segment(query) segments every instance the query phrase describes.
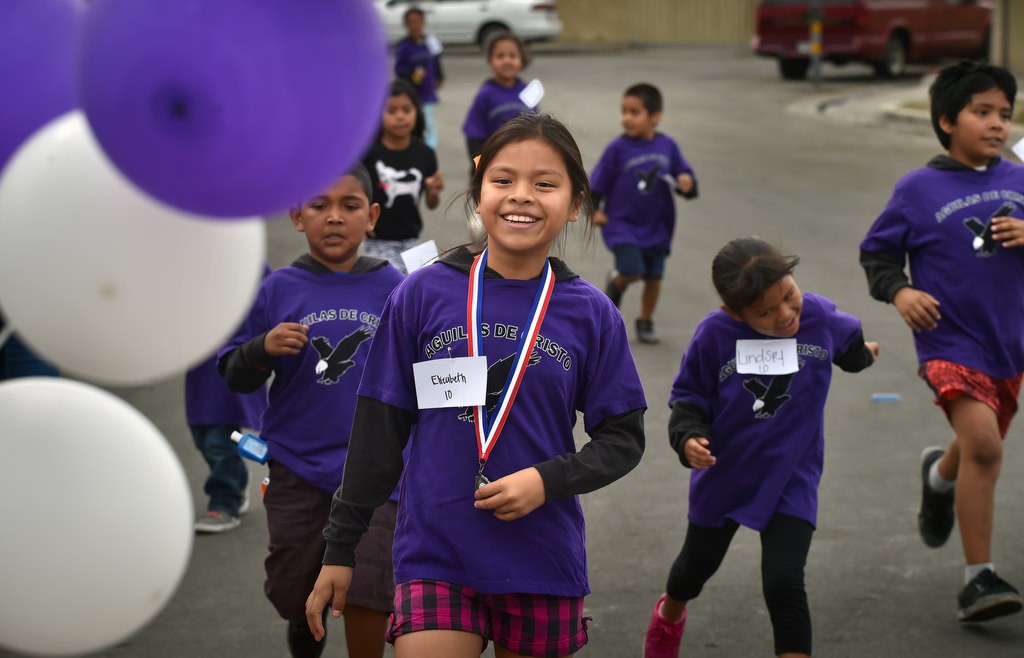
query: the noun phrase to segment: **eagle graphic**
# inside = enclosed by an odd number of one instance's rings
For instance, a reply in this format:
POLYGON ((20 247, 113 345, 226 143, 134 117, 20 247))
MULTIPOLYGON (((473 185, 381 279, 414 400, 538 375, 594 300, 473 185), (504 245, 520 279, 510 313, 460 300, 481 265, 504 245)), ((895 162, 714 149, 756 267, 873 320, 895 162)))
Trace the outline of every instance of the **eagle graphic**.
MULTIPOLYGON (((511 371, 516 354, 515 352, 489 366, 487 373, 487 392, 485 402, 485 408, 488 415, 493 413, 499 401, 502 390, 511 371)), ((474 407, 466 407, 462 413, 458 416, 458 420, 469 422, 474 422, 474 407)), ((540 354, 534 349, 529 356, 528 366, 532 366, 540 362, 540 354)))
POLYGON ((641 192, 645 193, 653 187, 660 177, 660 167, 656 165, 651 169, 646 171, 638 169, 636 172, 637 176, 637 189, 641 192))
POLYGON ((320 357, 315 367, 315 373, 319 375, 318 383, 331 385, 338 382, 342 375, 356 363, 351 358, 362 343, 372 337, 373 331, 369 326, 361 326, 338 343, 337 347, 332 347, 327 338, 322 336, 312 337, 311 342, 320 357))
POLYGON ((996 212, 991 215, 987 221, 983 222, 976 217, 971 217, 964 220, 963 225, 974 235, 972 245, 978 257, 990 257, 996 252, 997 243, 992 233, 992 219, 1008 215, 1014 211, 1015 207, 1012 203, 1004 203, 996 212))
POLYGON ((755 413, 755 418, 763 419, 773 417, 780 407, 792 398, 789 392, 793 376, 797 373, 792 373, 784 375, 777 375, 771 378, 767 386, 758 379, 751 378, 743 381, 743 387, 754 396, 755 400, 752 408, 755 413))

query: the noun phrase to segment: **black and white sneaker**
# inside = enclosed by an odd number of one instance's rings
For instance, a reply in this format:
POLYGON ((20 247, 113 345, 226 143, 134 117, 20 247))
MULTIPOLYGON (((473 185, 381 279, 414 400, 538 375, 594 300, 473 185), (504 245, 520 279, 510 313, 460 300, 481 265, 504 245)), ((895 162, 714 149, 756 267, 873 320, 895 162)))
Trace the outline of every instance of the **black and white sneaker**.
POLYGON ((617 308, 620 306, 623 292, 615 283, 619 274, 617 270, 613 269, 606 276, 604 292, 611 300, 617 308))
POLYGON ((646 344, 656 344, 660 342, 659 337, 655 333, 653 320, 648 320, 636 319, 636 328, 637 336, 640 342, 646 344))
POLYGON ((943 493, 935 492, 929 485, 929 473, 932 465, 940 459, 945 452, 941 447, 928 447, 921 454, 922 499, 918 519, 919 533, 924 543, 929 547, 938 548, 945 544, 951 534, 955 521, 955 488, 943 493))
POLYGON ((1024 607, 1024 600, 1015 588, 1003 580, 990 569, 985 569, 964 586, 958 596, 959 611, 958 618, 960 622, 981 622, 1018 612, 1024 607))

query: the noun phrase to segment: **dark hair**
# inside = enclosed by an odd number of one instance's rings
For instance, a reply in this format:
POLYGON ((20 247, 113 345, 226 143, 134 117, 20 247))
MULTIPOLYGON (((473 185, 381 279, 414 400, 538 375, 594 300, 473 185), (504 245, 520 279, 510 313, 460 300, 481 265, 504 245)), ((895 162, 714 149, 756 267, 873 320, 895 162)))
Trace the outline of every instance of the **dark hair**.
POLYGON ((373 202, 373 187, 370 174, 365 166, 361 163, 356 163, 352 168, 347 175, 352 176, 358 180, 367 196, 368 201, 372 204, 373 202))
POLYGON ((510 144, 537 139, 550 146, 561 155, 571 183, 573 199, 580 199, 580 213, 589 228, 593 206, 588 176, 578 146, 568 129, 558 120, 548 114, 520 114, 504 123, 484 144, 469 189, 465 195, 465 206, 468 213, 472 212, 479 203, 484 174, 490 163, 503 148, 510 144))
POLYGON ((656 86, 646 83, 640 83, 630 86, 623 95, 625 97, 634 97, 640 100, 647 112, 651 114, 661 112, 663 108, 663 100, 660 91, 656 86))
MULTIPOLYGON (((371 206, 373 202, 373 186, 369 172, 365 166, 361 163, 357 163, 346 173, 342 174, 339 178, 343 178, 350 175, 358 180, 371 206)), ((290 207, 290 210, 300 210, 308 200, 302 201, 290 207)), ((318 195, 312 195, 308 198, 314 198, 318 195)), ((337 179, 332 184, 337 183, 337 179)))
POLYGON ((406 10, 403 14, 402 20, 404 25, 406 23, 409 16, 414 14, 418 14, 422 18, 425 20, 425 13, 420 7, 414 6, 406 10))
MULTIPOLYGON (((389 94, 389 98, 404 95, 408 97, 414 106, 416 113, 416 121, 412 133, 413 139, 423 140, 425 131, 425 118, 423 112, 422 105, 415 89, 409 81, 399 78, 395 78, 392 83, 389 94)), ((377 141, 379 141, 384 132, 383 121, 378 132, 377 141)))
POLYGON ((769 289, 787 276, 791 275, 799 261, 796 255, 785 255, 774 245, 760 237, 752 236, 732 240, 719 251, 712 262, 712 280, 719 295, 726 307, 736 313, 757 303, 769 289))
POLYGON ((971 101, 972 96, 997 88, 1005 94, 1012 110, 1017 92, 1017 84, 1014 76, 1005 69, 997 66, 977 62, 966 61, 943 68, 930 87, 932 126, 941 144, 948 150, 951 145, 950 135, 943 130, 940 124, 940 119, 945 116, 950 123, 955 125, 959 114, 971 101))
POLYGON ((488 62, 492 58, 493 52, 497 44, 506 40, 511 41, 515 44, 519 51, 522 64, 521 70, 525 70, 532 61, 527 51, 525 43, 520 37, 511 31, 501 30, 491 34, 484 45, 488 62))

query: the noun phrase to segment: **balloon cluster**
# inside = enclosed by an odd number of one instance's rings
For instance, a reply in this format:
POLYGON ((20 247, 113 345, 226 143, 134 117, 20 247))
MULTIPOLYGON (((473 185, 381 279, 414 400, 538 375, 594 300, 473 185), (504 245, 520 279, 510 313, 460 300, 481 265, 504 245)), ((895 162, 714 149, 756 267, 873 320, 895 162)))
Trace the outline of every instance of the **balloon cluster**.
MULTIPOLYGON (((265 218, 314 194, 355 164, 374 136, 388 88, 387 42, 372 0, 3 0, 0 4, 0 168, 0 311, 24 342, 64 372, 102 384, 145 384, 179 372, 204 359, 232 333, 252 300, 265 260, 265 218)), ((0 448, 6 469, 0 481, 0 514, 6 539, 0 543, 0 590, 9 604, 0 617, 0 646, 42 656, 96 651, 134 633, 160 610, 180 581, 190 552, 192 503, 184 473, 164 437, 135 410, 91 385, 61 379, 0 382, 0 448), (117 606, 76 606, 64 611, 60 634, 37 626, 54 592, 71 601, 94 600, 100 590, 117 606), (12 507, 28 489, 34 492, 30 515, 12 507), (67 485, 84 477, 90 482, 70 496, 67 485), (131 524, 102 517, 112 511, 132 518, 131 524), (132 500, 146 501, 136 515, 124 510, 132 500), (71 536, 75 555, 57 555, 71 536), (116 537, 98 530, 119 527, 116 537)))

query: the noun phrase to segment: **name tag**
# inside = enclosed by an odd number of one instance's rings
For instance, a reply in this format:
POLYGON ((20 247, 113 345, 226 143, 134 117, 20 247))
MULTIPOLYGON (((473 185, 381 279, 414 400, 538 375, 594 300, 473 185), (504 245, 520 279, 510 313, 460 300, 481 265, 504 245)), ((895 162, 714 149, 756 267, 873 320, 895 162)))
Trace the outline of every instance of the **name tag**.
POLYGON ((738 373, 745 374, 780 375, 795 373, 799 368, 797 356, 797 342, 795 338, 786 339, 750 340, 736 340, 736 369, 738 373))
POLYGON ((418 409, 458 407, 470 407, 483 405, 486 401, 487 367, 486 356, 443 358, 413 363, 418 409))

